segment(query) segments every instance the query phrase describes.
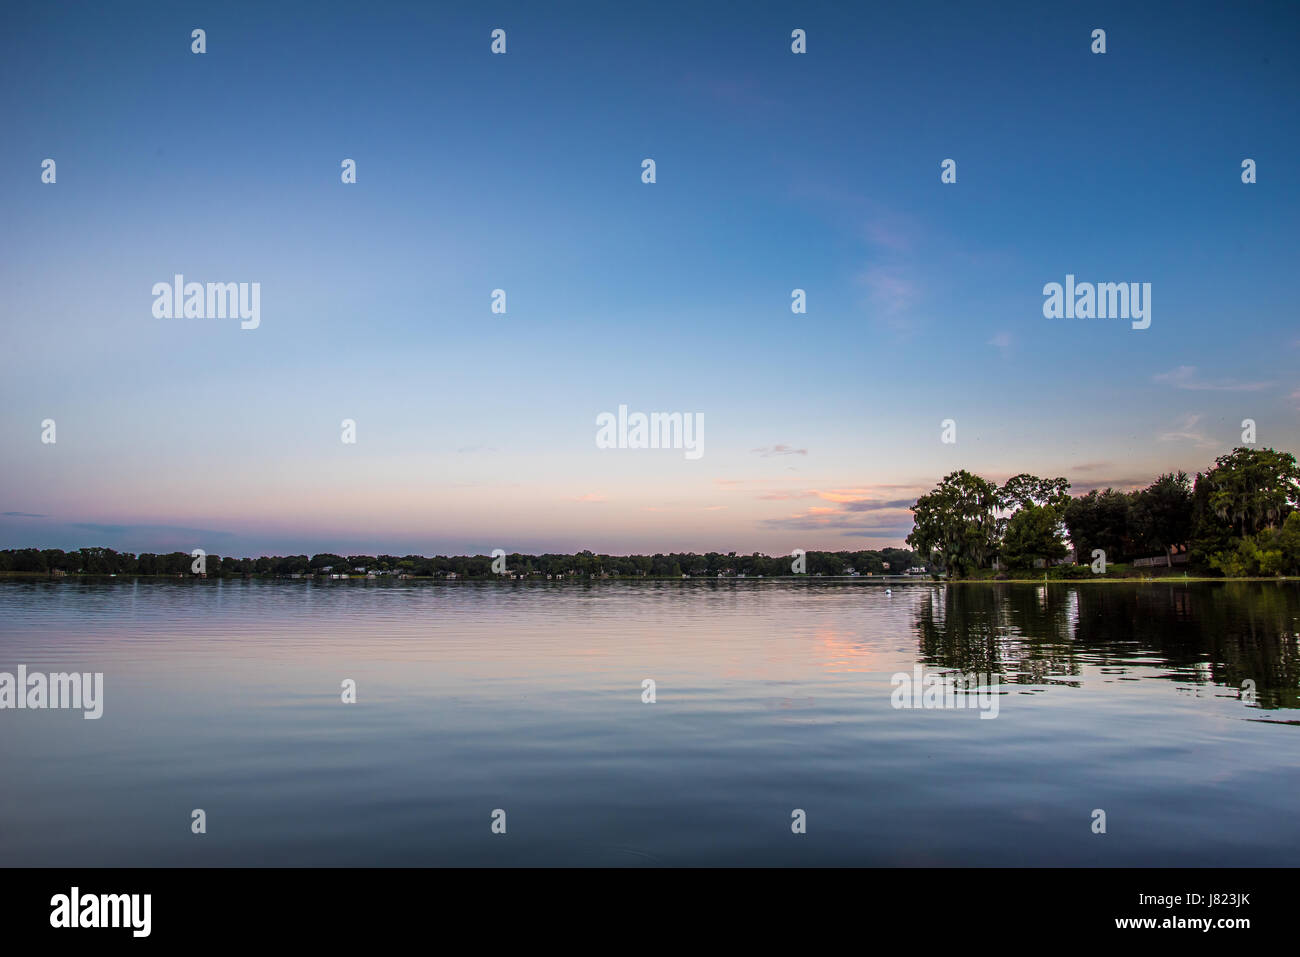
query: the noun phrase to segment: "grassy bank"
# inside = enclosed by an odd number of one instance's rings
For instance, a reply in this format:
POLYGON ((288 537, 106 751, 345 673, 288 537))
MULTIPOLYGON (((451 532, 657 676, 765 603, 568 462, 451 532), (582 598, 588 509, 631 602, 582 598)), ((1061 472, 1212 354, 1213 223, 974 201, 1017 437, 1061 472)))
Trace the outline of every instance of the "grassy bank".
POLYGON ((990 582, 1110 582, 1169 581, 1174 582, 1271 581, 1291 581, 1300 580, 1292 576, 1226 577, 1209 573, 1201 569, 1154 567, 1135 568, 1125 562, 1108 565, 1106 573, 1095 573, 1086 565, 1058 566, 1048 569, 1006 570, 978 569, 965 576, 946 580, 967 583, 990 582))

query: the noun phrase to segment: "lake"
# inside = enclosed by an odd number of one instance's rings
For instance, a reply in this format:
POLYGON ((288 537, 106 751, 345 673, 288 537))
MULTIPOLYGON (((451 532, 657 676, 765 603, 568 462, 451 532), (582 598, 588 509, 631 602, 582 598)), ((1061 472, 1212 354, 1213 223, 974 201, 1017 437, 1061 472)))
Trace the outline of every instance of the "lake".
POLYGON ((818 581, 512 583, 109 580, 0 582, 0 672, 103 672, 103 717, 87 721, 79 710, 0 710, 0 865, 371 865, 707 865, 1218 866, 1295 865, 1300 844, 1300 587, 1293 583, 892 584, 818 581), (894 674, 981 673, 988 695, 958 694, 963 707, 896 707, 894 674), (206 834, 191 833, 192 810, 205 811, 206 834), (342 702, 346 679, 355 682, 355 703, 342 702), (504 811, 505 833, 493 833, 494 811, 504 811), (996 695, 996 715, 972 705, 996 695), (801 810, 807 833, 791 830, 801 810))

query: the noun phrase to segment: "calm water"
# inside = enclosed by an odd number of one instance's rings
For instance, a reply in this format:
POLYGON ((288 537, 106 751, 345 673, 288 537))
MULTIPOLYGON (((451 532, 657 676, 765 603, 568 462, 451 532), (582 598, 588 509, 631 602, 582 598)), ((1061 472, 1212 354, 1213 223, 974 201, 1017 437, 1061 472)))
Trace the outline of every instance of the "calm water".
POLYGON ((1292 584, 902 585, 762 582, 574 585, 120 581, 0 583, 0 671, 104 671, 104 717, 93 722, 72 711, 0 710, 0 865, 698 865, 1295 865, 1300 847, 1300 588, 1292 584), (924 667, 1000 674, 999 717, 981 720, 977 709, 893 709, 890 677, 924 667), (207 811, 208 834, 190 834, 190 809, 207 811), (792 809, 807 811, 807 834, 791 834, 792 809), (340 702, 343 679, 357 681, 357 704, 340 702), (506 810, 507 835, 491 834, 491 813, 506 810), (657 703, 642 703, 642 679, 656 680, 657 703), (1107 834, 1091 833, 1095 808, 1106 810, 1107 834), (1256 682, 1254 701, 1238 694, 1244 679, 1256 682))

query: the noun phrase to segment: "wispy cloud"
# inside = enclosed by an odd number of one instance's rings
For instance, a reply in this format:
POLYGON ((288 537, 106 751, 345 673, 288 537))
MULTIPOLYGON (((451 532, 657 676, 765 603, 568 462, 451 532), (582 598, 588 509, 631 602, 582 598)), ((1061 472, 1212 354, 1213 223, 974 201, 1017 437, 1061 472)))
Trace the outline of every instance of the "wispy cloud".
POLYGON ((867 289, 870 306, 875 318, 892 328, 901 330, 910 327, 907 315, 919 299, 919 286, 905 274, 900 266, 875 265, 869 268, 857 278, 867 289))
POLYGON ((598 493, 591 492, 575 497, 573 500, 577 502, 596 503, 604 503, 608 501, 606 497, 598 493))
POLYGON ((185 550, 200 546, 213 553, 238 536, 233 532, 162 524, 76 522, 58 526, 59 532, 68 532, 75 537, 79 546, 94 545, 136 551, 185 550))
POLYGON ((10 517, 29 518, 41 519, 49 517, 46 515, 22 512, 20 511, 7 511, 0 513, 0 516, 10 517))
POLYGON ((1094 490, 1104 490, 1108 488, 1123 491, 1131 491, 1147 487, 1152 481, 1155 476, 1120 476, 1079 482, 1072 482, 1070 492, 1072 496, 1084 495, 1094 490))
POLYGON ((232 533, 228 532, 169 525, 141 524, 114 524, 83 522, 71 523, 71 527, 89 531, 110 534, 156 533, 173 533, 191 536, 201 536, 208 539, 231 537, 232 533))
POLYGON ((760 526, 770 529, 817 532, 836 531, 844 535, 873 538, 903 538, 911 532, 913 524, 910 516, 891 522, 865 522, 843 513, 800 515, 760 520, 760 526))
POLYGON ((911 530, 913 523, 910 509, 918 496, 907 486, 883 486, 801 490, 782 493, 767 493, 758 497, 767 500, 815 498, 827 504, 811 505, 799 513, 762 520, 759 524, 770 529, 833 532, 855 536, 875 538, 887 537, 904 538, 911 530), (895 493, 894 497, 884 497, 879 493, 886 489, 895 493), (897 491, 909 490, 907 497, 897 497, 897 491))
POLYGON ((908 252, 912 247, 916 230, 911 224, 901 221, 897 216, 877 214, 866 224, 865 231, 866 237, 872 244, 894 252, 908 252))
POLYGON ((1199 414, 1187 414, 1174 428, 1167 432, 1159 433, 1156 437, 1159 442, 1191 442, 1202 448, 1212 448, 1217 445, 1198 425, 1203 417, 1199 414))
POLYGON ((899 510, 909 510, 916 501, 916 497, 908 497, 908 498, 883 501, 854 501, 845 503, 843 507, 846 511, 855 512, 873 512, 899 510))
POLYGON ((766 457, 786 455, 801 455, 805 456, 809 453, 807 449, 797 449, 791 446, 783 444, 779 444, 770 446, 752 449, 751 452, 766 457))
POLYGON ((1196 391, 1261 391, 1274 385, 1273 381, 1240 381, 1232 379, 1207 380, 1201 377, 1197 366, 1182 365, 1168 372, 1153 375, 1153 382, 1172 386, 1178 389, 1196 391))

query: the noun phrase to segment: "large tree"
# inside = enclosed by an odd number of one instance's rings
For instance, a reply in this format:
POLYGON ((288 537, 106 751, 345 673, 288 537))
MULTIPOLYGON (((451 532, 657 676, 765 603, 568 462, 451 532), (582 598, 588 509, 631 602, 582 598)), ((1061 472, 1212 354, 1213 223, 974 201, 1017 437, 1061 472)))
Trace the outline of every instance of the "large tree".
POLYGON ((1062 514, 1070 500, 1070 482, 1064 478, 1043 479, 1027 473, 1021 473, 1009 479, 999 490, 999 503, 1002 508, 1009 511, 1015 511, 1029 505, 1050 506, 1062 514))
POLYGON ((1246 538, 1263 530, 1278 528, 1300 502, 1300 469, 1293 454, 1267 449, 1236 448, 1230 455, 1217 457, 1215 466, 1207 474, 1209 508, 1220 519, 1228 523, 1236 536, 1246 538))
POLYGON ((1025 472, 1012 477, 998 490, 999 508, 1010 514, 999 521, 998 539, 1002 543, 1001 556, 1010 567, 1028 567, 1039 557, 1046 562, 1065 556, 1063 518, 1070 499, 1070 483, 1063 477, 1044 479, 1025 472))
POLYGON ((999 505, 999 490, 997 486, 965 470, 960 470, 947 475, 940 485, 926 495, 920 497, 912 508, 915 526, 906 543, 927 558, 934 557, 954 576, 960 576, 970 569, 984 566, 997 550, 998 521, 995 513, 999 505))
POLYGON ((1104 551, 1108 562, 1118 562, 1129 556, 1132 549, 1131 513, 1132 501, 1128 494, 1108 488, 1104 491, 1092 490, 1086 495, 1074 497, 1066 507, 1063 518, 1078 561, 1083 562, 1089 559, 1093 550, 1100 549, 1104 551))
POLYGON ((1133 496, 1132 515, 1135 539, 1152 549, 1159 548, 1165 552, 1167 560, 1171 564, 1173 546, 1186 544, 1191 537, 1193 516, 1193 498, 1190 478, 1185 471, 1163 474, 1149 486, 1133 496))
POLYGON ((1015 513, 1008 521, 1001 549, 1001 557, 1009 568, 1031 568, 1038 558, 1046 563, 1065 557, 1067 550, 1061 535, 1061 519, 1054 506, 1029 503, 1015 513))

